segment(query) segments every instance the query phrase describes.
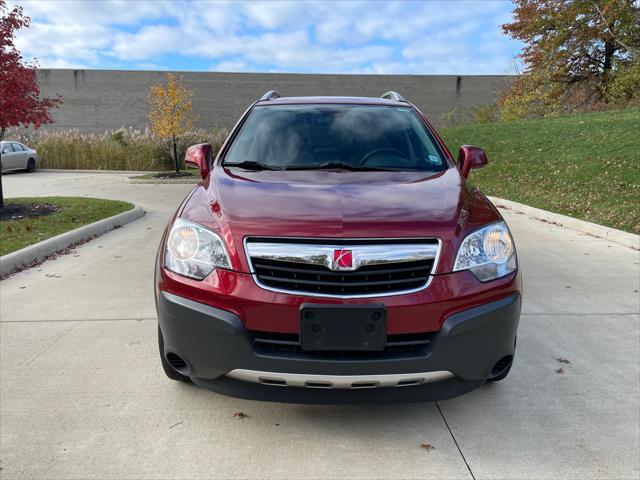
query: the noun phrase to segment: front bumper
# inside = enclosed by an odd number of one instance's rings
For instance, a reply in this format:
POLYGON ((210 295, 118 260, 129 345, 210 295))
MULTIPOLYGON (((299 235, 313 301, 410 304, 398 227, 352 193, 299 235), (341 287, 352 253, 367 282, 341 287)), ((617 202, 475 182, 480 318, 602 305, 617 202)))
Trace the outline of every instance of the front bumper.
POLYGON ((185 360, 187 366, 183 371, 198 385, 222 393, 244 398, 301 403, 359 403, 439 400, 459 395, 481 385, 490 377, 493 366, 501 359, 514 353, 516 333, 519 320, 521 302, 519 293, 450 315, 434 335, 427 351, 400 357, 340 360, 316 358, 310 355, 292 355, 266 354, 257 350, 241 319, 231 312, 193 301, 161 290, 158 296, 158 317, 164 340, 165 355, 171 352, 185 360), (265 385, 232 378, 226 374, 235 370, 331 377, 412 374, 430 372, 451 372, 451 377, 441 381, 411 386, 356 389, 322 389, 265 385))

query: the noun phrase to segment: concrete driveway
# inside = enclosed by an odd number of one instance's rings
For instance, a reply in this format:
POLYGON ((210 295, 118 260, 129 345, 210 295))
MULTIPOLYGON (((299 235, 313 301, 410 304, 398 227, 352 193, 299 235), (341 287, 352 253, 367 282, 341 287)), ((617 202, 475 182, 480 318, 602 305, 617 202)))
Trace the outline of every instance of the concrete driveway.
POLYGON ((514 233, 524 274, 525 296, 515 363, 508 380, 481 388, 460 398, 436 403, 363 407, 269 404, 228 398, 166 379, 159 364, 152 287, 153 261, 162 229, 171 213, 191 188, 187 185, 129 185, 123 175, 101 174, 38 173, 3 176, 6 195, 80 195, 129 200, 146 208, 146 217, 81 246, 75 254, 64 256, 0 282, 1 327, 0 426, 2 478, 231 478, 236 477, 341 478, 635 478, 639 477, 640 373, 639 300, 640 252, 508 212, 504 214, 514 233), (241 421, 233 416, 237 411, 249 416, 241 421), (420 449, 421 442, 431 444, 435 450, 420 449))

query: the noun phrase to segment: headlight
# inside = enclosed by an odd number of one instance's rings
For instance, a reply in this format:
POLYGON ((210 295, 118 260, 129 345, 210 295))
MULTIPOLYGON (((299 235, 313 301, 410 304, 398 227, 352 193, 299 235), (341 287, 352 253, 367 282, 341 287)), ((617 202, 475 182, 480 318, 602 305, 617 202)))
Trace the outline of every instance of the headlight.
POLYGON ((505 222, 498 222, 482 228, 472 233, 465 238, 459 249, 454 266, 454 271, 471 270, 480 281, 484 282, 502 277, 518 269, 514 244, 505 222))
POLYGON ((198 224, 178 218, 174 223, 168 236, 165 252, 165 259, 164 264, 167 269, 184 276, 200 280, 204 279, 214 268, 231 269, 231 264, 225 247, 221 238, 210 230, 198 224))

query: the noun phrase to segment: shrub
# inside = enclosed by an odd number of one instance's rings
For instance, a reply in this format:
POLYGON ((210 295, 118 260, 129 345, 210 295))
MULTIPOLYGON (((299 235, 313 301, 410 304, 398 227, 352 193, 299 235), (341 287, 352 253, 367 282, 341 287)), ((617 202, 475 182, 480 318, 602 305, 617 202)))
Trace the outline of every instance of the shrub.
POLYGON ((498 103, 504 121, 510 121, 543 117, 556 116, 562 112, 562 102, 558 99, 562 94, 562 87, 557 84, 547 81, 545 76, 536 72, 517 75, 503 91, 498 103))
POLYGON ((500 112, 496 104, 488 104, 484 105, 479 105, 472 108, 472 114, 473 122, 482 124, 487 123, 491 123, 499 121, 501 118, 500 112))
MULTIPOLYGON (((75 130, 67 131, 54 131, 50 130, 36 131, 21 135, 21 139, 24 143, 37 150, 41 160, 41 168, 148 171, 172 169, 170 142, 158 142, 149 131, 142 131, 131 129, 120 129, 102 134, 88 133, 81 133, 75 130)), ((219 150, 227 134, 226 130, 211 132, 203 130, 195 130, 184 133, 178 140, 178 158, 183 159, 187 148, 192 144, 203 143, 211 143, 215 153, 219 150)))
POLYGON ((484 104, 466 108, 462 107, 456 107, 450 111, 440 116, 440 124, 445 128, 453 128, 474 123, 490 123, 499 121, 501 118, 500 112, 496 104, 484 104))
POLYGON ((619 65, 617 74, 611 83, 608 90, 608 98, 612 103, 627 106, 640 104, 640 63, 634 63, 626 65, 619 65))

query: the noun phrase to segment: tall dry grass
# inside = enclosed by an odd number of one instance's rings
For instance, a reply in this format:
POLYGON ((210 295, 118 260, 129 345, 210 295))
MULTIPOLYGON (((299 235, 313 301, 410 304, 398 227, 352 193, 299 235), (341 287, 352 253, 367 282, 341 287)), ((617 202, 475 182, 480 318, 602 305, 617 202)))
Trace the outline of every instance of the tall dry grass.
MULTIPOLYGON (((81 133, 77 131, 36 131, 20 135, 20 140, 28 146, 37 150, 40 158, 40 168, 151 171, 170 170, 174 168, 171 153, 170 143, 155 139, 148 130, 121 129, 101 134, 81 133)), ((212 144, 214 152, 218 151, 227 135, 226 129, 210 132, 203 130, 196 130, 185 133, 178 140, 178 156, 184 169, 183 159, 187 148, 191 145, 204 142, 212 144)))

